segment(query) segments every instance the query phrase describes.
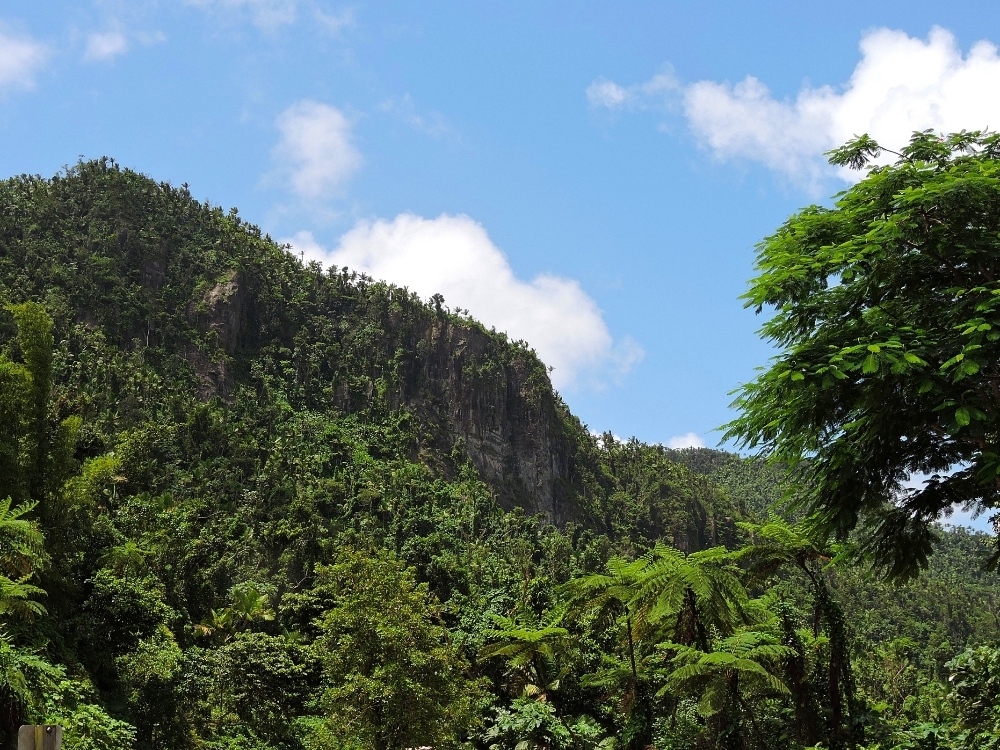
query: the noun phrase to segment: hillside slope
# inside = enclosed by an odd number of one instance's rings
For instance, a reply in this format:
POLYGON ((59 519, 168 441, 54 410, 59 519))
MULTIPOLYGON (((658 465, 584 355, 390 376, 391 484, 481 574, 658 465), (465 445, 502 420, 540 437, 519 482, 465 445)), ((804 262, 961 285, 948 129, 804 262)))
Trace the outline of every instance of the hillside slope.
MULTIPOLYGON (((578 434, 551 389, 544 367, 530 351, 488 332, 474 322, 431 309, 405 291, 344 274, 328 275, 301 267, 296 260, 235 215, 193 201, 187 193, 97 161, 49 182, 28 178, 9 182, 0 193, 0 294, 9 301, 40 299, 53 313, 68 357, 85 349, 90 338, 136 362, 133 382, 155 376, 164 379, 174 393, 196 393, 203 402, 215 397, 234 403, 239 388, 259 385, 270 376, 292 383, 292 407, 360 414, 407 410, 419 417, 423 430, 414 449, 449 455, 457 440, 507 505, 517 503, 562 524, 573 513, 568 501, 578 434)), ((111 373, 79 372, 72 385, 89 393, 88 410, 95 416, 124 401, 107 428, 117 432, 158 417, 163 404, 141 398, 128 382, 96 382, 111 373)))
MULTIPOLYGON (((198 202, 187 193, 99 159, 49 179, 23 176, 0 183, 0 303, 37 303, 54 321, 51 369, 39 424, 15 439, 10 450, 24 458, 24 479, 8 483, 14 502, 37 500, 49 561, 41 576, 48 614, 35 627, 10 623, 15 642, 47 643, 51 657, 96 690, 94 699, 138 728, 140 738, 196 734, 193 715, 151 699, 122 666, 144 648, 192 658, 208 670, 239 625, 219 626, 252 591, 276 613, 293 594, 316 584, 316 570, 349 545, 389 550, 431 588, 455 637, 478 639, 492 612, 502 613, 531 592, 524 585, 540 569, 555 581, 600 565, 612 548, 643 547, 656 537, 692 550, 733 539, 735 512, 717 491, 648 445, 601 445, 568 411, 551 387, 544 365, 524 346, 392 286, 348 274, 307 267, 235 214, 198 202)), ((16 372, 29 354, 11 307, 0 312, 0 353, 16 372)), ((290 603, 287 618, 260 624, 272 634, 301 630, 290 603)), ((174 659, 170 682, 180 691, 191 670, 174 659)), ((16 727, 17 711, 9 707, 6 726, 16 727)), ((73 700, 87 706, 86 689, 73 700)))
MULTIPOLYGON (((746 541, 738 522, 761 518, 780 491, 778 475, 761 464, 718 451, 682 451, 590 434, 553 391, 544 366, 526 346, 397 288, 343 271, 307 267, 236 214, 194 201, 185 188, 174 188, 99 159, 49 179, 23 176, 0 182, 0 502, 8 492, 14 508, 0 506, 0 732, 10 739, 21 721, 57 721, 67 726, 67 749, 206 748, 213 750, 307 750, 425 745, 514 748, 514 715, 562 733, 539 746, 596 750, 606 738, 626 735, 627 692, 589 681, 588 674, 615 668, 621 638, 601 628, 606 616, 566 621, 562 584, 602 570, 615 554, 631 560, 660 543, 688 553, 746 541), (564 661, 553 682, 524 683, 547 676, 539 657, 516 668, 482 656, 501 622, 529 641, 540 631, 564 661), (546 696, 558 692, 559 720, 546 696)), ((965 646, 1000 636, 995 583, 974 573, 985 544, 980 536, 947 536, 941 565, 902 594, 851 570, 830 579, 861 634, 885 662, 860 673, 873 697, 904 703, 880 682, 905 637, 912 681, 937 679, 945 661, 965 646)), ((809 592, 793 575, 776 588, 808 614, 809 592)))

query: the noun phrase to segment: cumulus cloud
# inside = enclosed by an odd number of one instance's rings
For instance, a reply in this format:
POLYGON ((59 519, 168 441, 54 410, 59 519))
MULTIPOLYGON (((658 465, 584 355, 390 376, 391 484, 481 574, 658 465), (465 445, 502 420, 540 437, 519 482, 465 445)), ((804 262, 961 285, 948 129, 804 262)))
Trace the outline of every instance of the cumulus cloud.
POLYGON ((17 36, 0 31, 0 88, 33 88, 35 81, 35 76, 48 57, 48 50, 44 45, 27 36, 17 36))
POLYGON ((516 277, 504 253, 492 242, 483 226, 465 215, 443 215, 433 220, 406 213, 392 220, 362 221, 341 237, 338 247, 326 252, 309 232, 301 232, 289 241, 295 253, 337 267, 347 267, 410 289, 425 298, 440 292, 450 306, 466 308, 474 318, 532 346, 546 364, 554 368, 551 376, 557 388, 572 386, 585 375, 596 383, 605 377, 619 378, 643 357, 641 347, 630 339, 615 343, 596 303, 583 291, 577 281, 545 273, 527 282, 516 277))
POLYGON ((88 36, 84 55, 84 59, 90 61, 107 60, 125 53, 128 48, 128 42, 124 34, 119 31, 110 31, 102 33, 93 33, 88 36))
MULTIPOLYGON (((803 87, 793 100, 777 99, 763 82, 750 75, 737 83, 702 81, 679 87, 675 93, 663 88, 648 94, 640 87, 623 88, 609 81, 596 81, 586 93, 592 104, 613 109, 638 106, 662 100, 664 94, 677 97, 695 137, 718 158, 756 161, 799 183, 813 183, 832 172, 821 154, 858 134, 867 133, 888 148, 900 148, 915 130, 933 129, 944 133, 965 129, 1000 129, 1000 100, 991 94, 1000 87, 1000 57, 994 44, 980 40, 964 55, 952 33, 935 26, 924 41, 884 27, 864 34, 860 44, 861 58, 848 81, 840 86, 803 87)), ((842 171, 846 180, 857 177, 842 171)))
POLYGON ((276 124, 282 136, 274 151, 278 174, 286 178, 296 193, 306 199, 317 200, 334 191, 359 169, 364 159, 353 143, 350 122, 340 110, 328 105, 309 100, 303 100, 291 106, 278 117, 276 124))
POLYGON ((322 246, 310 231, 299 231, 293 237, 282 239, 281 242, 290 246, 293 254, 298 255, 305 265, 315 261, 324 266, 333 266, 330 251, 322 246))
POLYGON ((705 444, 702 438, 694 432, 690 432, 683 435, 671 437, 667 442, 667 447, 671 449, 700 448, 704 448, 705 444))
POLYGON ((245 12, 249 14, 253 23, 260 28, 269 31, 293 23, 297 20, 298 0, 185 0, 186 4, 206 9, 215 9, 226 13, 245 12))

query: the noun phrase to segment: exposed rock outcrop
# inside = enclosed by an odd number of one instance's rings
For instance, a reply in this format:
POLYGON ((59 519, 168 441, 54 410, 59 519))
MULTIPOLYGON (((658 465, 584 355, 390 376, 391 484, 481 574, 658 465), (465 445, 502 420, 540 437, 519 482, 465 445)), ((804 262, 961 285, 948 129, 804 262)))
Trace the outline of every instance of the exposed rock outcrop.
POLYGON ((426 420, 435 420, 453 442, 461 440, 469 457, 482 476, 495 487, 504 505, 518 505, 533 513, 541 513, 560 526, 570 517, 565 488, 569 480, 571 448, 561 428, 554 395, 544 367, 531 353, 516 351, 506 359, 496 338, 476 328, 441 319, 428 326, 422 335, 424 353, 418 361, 419 377, 412 381, 406 395, 409 407, 426 420))
POLYGON ((208 313, 208 329, 217 336, 220 347, 228 354, 234 353, 238 344, 241 332, 246 299, 245 286, 239 272, 230 270, 205 294, 205 302, 208 313))
POLYGON ((244 282, 237 271, 229 270, 208 289, 201 300, 188 306, 187 318, 205 334, 203 342, 190 342, 184 348, 183 356, 190 363, 201 382, 199 393, 204 400, 217 395, 227 400, 235 387, 229 357, 236 352, 243 330, 244 311, 247 299, 244 282))
MULTIPOLYGON (((485 331, 476 324, 425 309, 407 327, 391 315, 380 321, 383 330, 382 351, 404 350, 406 363, 392 403, 413 412, 434 436, 436 452, 448 455, 456 445, 465 452, 483 478, 494 487, 503 506, 518 505, 530 513, 540 513, 561 526, 571 515, 566 488, 570 478, 571 448, 562 429, 554 395, 545 367, 533 354, 509 343, 502 336, 485 331)), ((249 300, 243 275, 232 270, 216 281, 187 315, 215 346, 188 345, 184 355, 202 382, 201 397, 229 399, 235 387, 230 362, 244 338, 249 300)), ((347 413, 366 409, 373 399, 374 383, 370 380, 360 393, 353 393, 343 380, 335 385, 336 405, 347 413)))

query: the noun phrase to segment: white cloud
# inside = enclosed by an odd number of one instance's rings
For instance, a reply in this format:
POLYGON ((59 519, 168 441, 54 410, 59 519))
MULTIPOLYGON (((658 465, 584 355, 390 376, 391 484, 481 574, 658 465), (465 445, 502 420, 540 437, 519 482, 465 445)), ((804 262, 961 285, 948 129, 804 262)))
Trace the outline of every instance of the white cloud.
POLYGON ((624 87, 612 81, 602 78, 596 80, 585 90, 590 106, 612 110, 629 109, 644 109, 660 106, 664 103, 666 96, 679 91, 681 86, 671 69, 653 76, 650 80, 640 84, 624 87))
POLYGON ((644 359, 645 353, 641 345, 631 335, 627 335, 622 339, 615 343, 612 349, 610 359, 613 364, 611 373, 616 384, 620 384, 633 367, 644 359))
POLYGON ((187 4, 206 9, 215 9, 224 13, 230 13, 244 11, 250 14, 252 22, 259 28, 270 31, 294 23, 297 19, 297 12, 298 0, 184 0, 187 4))
POLYGON ((119 31, 109 31, 104 33, 93 33, 88 36, 84 59, 89 61, 106 60, 125 53, 128 48, 128 42, 124 34, 119 31))
POLYGON ((458 138, 458 134, 445 117, 439 113, 432 111, 422 115, 418 110, 410 94, 406 94, 401 97, 391 97, 382 101, 379 106, 381 111, 394 117, 407 125, 416 131, 435 138, 444 137, 458 138))
POLYGON ((294 255, 298 255, 305 265, 315 261, 325 266, 332 266, 331 253, 317 242, 310 231, 299 231, 293 237, 283 239, 280 243, 291 245, 291 251, 294 255))
POLYGON ((143 31, 136 32, 134 36, 143 46, 151 46, 161 44, 167 42, 167 35, 163 32, 158 30, 153 32, 143 31))
POLYGON ((700 448, 704 448, 705 444, 702 438, 694 432, 690 432, 683 435, 671 437, 667 442, 667 447, 671 449, 700 448))
POLYGON ((593 106, 601 106, 616 110, 635 98, 633 93, 612 81, 604 79, 597 79, 586 89, 586 94, 589 101, 593 106))
POLYGON ((517 278, 502 251, 494 245, 483 226, 465 215, 443 215, 433 220, 406 213, 392 220, 362 221, 344 235, 335 249, 327 253, 308 232, 301 232, 290 241, 294 254, 304 253, 306 259, 353 270, 406 287, 425 298, 440 292, 449 306, 466 308, 480 322, 506 332, 510 337, 527 341, 553 370, 552 379, 557 388, 573 386, 583 375, 598 384, 603 376, 620 377, 643 356, 641 349, 633 340, 615 344, 596 303, 581 288, 577 281, 544 273, 527 282, 517 278))
POLYGON ((42 44, 27 36, 15 36, 0 31, 0 88, 33 88, 35 81, 35 76, 48 57, 48 49, 42 44))
MULTIPOLYGON (((749 76, 735 85, 703 80, 679 89, 680 102, 692 131, 701 143, 720 159, 744 159, 761 163, 796 182, 811 184, 833 172, 821 154, 862 133, 868 133, 883 145, 898 150, 915 130, 933 129, 944 133, 965 129, 1000 129, 1000 99, 992 94, 1000 88, 1000 61, 995 44, 985 41, 976 42, 964 57, 952 33, 935 26, 925 41, 884 27, 865 34, 860 43, 861 58, 848 82, 840 86, 803 87, 794 100, 777 99, 759 79, 749 76)), ((642 86, 623 88, 609 81, 596 81, 587 92, 590 103, 614 109, 643 106, 663 100, 667 87, 647 93, 642 86)), ((845 179, 856 179, 856 175, 840 172, 845 179)))
POLYGON ((341 111, 328 105, 309 100, 304 100, 292 105, 277 118, 277 126, 281 133, 281 138, 274 151, 279 173, 289 180, 292 187, 301 197, 313 200, 320 199, 342 185, 363 164, 363 157, 353 144, 350 123, 341 111))
POLYGON ((270 32, 295 23, 299 20, 301 10, 305 9, 304 15, 312 18, 321 29, 334 36, 339 35, 344 29, 354 25, 355 20, 353 7, 347 7, 335 12, 328 12, 315 0, 184 0, 185 4, 207 10, 214 10, 222 19, 231 20, 235 18, 242 19, 248 16, 254 25, 263 30, 270 32))
POLYGON ((340 32, 354 24, 354 14, 353 9, 349 7, 335 13, 327 13, 318 7, 314 9, 314 16, 317 22, 329 33, 335 36, 340 34, 340 32))

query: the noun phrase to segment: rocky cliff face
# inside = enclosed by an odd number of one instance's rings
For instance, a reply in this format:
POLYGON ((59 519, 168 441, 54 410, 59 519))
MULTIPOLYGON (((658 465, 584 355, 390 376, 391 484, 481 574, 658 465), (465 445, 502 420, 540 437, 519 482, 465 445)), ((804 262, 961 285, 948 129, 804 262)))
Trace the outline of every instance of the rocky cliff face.
POLYGON ((570 479, 571 447, 563 430, 547 373, 541 363, 527 351, 502 352, 504 344, 476 327, 457 325, 445 319, 432 322, 421 333, 421 354, 408 383, 405 396, 408 407, 426 420, 435 420, 452 442, 459 441, 482 476, 496 488, 503 504, 521 506, 532 513, 544 513, 549 520, 561 525, 571 516, 566 487, 570 479))
POLYGON ((188 320, 201 328, 211 349, 215 349, 215 356, 206 355, 204 346, 200 347, 191 342, 185 346, 183 356, 193 367, 201 382, 199 393, 205 400, 217 395, 228 400, 235 386, 228 358, 236 353, 240 337, 244 332, 244 316, 247 299, 245 284, 237 271, 229 270, 206 291, 202 298, 189 304, 187 314, 188 320))
MULTIPOLYGON (((436 312, 412 299, 406 325, 399 315, 387 315, 379 321, 380 335, 369 366, 373 371, 383 369, 379 360, 400 352, 405 363, 390 399, 394 408, 404 408, 417 416, 430 433, 436 454, 449 455, 457 447, 466 454, 483 478, 494 487, 501 504, 509 508, 516 505, 560 525, 572 517, 567 488, 570 483, 572 444, 565 431, 545 367, 531 352, 507 342, 504 336, 485 330, 475 322, 436 312)), ((184 356, 199 376, 201 398, 230 397, 237 385, 232 375, 231 356, 238 356, 240 343, 252 338, 245 329, 258 301, 247 293, 245 275, 231 270, 218 279, 189 310, 188 319, 195 321, 210 346, 186 345, 184 356)), ((373 377, 360 392, 335 374, 330 379, 337 382, 335 405, 346 413, 362 411, 372 403, 376 388, 373 377)))

